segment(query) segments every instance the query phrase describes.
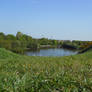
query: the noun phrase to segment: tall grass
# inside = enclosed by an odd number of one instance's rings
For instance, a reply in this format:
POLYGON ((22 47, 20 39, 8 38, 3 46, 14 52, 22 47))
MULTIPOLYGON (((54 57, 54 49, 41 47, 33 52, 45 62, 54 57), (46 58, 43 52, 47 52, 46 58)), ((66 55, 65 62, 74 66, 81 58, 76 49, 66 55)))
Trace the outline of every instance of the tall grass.
POLYGON ((92 52, 90 51, 84 54, 71 56, 59 57, 42 57, 24 56, 15 54, 4 49, 0 49, 0 92, 92 92, 92 52))

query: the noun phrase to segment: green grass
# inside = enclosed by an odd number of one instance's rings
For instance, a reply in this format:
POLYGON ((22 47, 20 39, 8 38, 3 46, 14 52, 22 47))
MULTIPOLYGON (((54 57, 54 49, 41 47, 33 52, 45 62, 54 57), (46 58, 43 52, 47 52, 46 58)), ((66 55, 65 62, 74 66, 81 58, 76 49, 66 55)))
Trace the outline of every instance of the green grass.
POLYGON ((92 92, 92 51, 89 51, 83 54, 71 56, 59 57, 40 57, 26 56, 18 55, 4 49, 0 49, 0 92, 92 92))

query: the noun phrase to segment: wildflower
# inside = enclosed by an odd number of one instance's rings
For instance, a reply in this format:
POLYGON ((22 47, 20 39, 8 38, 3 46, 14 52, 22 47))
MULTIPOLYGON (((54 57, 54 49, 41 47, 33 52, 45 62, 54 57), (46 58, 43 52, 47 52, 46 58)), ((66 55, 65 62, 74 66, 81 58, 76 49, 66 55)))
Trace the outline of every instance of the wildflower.
POLYGON ((4 81, 7 82, 7 78, 5 78, 4 81))

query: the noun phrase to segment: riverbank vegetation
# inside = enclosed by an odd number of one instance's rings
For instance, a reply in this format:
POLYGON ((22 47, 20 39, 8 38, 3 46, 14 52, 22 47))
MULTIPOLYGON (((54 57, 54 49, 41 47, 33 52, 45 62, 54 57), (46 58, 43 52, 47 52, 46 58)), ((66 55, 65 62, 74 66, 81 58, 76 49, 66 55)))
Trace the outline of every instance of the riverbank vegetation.
POLYGON ((0 33, 0 48, 5 48, 14 52, 20 53, 24 53, 25 50, 34 50, 42 48, 50 48, 54 47, 61 48, 74 49, 76 50, 83 49, 91 45, 92 45, 92 42, 88 41, 76 41, 62 40, 58 40, 43 38, 38 39, 34 38, 31 37, 31 36, 24 34, 20 32, 17 32, 16 36, 15 36, 11 34, 5 35, 4 33, 0 33))
POLYGON ((21 33, 22 32, 17 32, 16 36, 15 36, 11 34, 5 35, 4 33, 0 33, 0 48, 5 48, 12 51, 20 53, 22 53, 26 50, 35 50, 39 48, 44 46, 45 47, 49 46, 50 47, 56 47, 58 43, 56 40, 50 40, 45 38, 37 39, 31 37, 31 36, 21 33))
POLYGON ((92 90, 92 46, 91 47, 92 42, 90 41, 77 41, 55 40, 43 38, 39 39, 31 38, 33 37, 24 34, 20 32, 19 31, 16 35, 16 36, 10 34, 6 35, 4 33, 0 33, 0 92, 91 92, 92 90), (86 53, 75 55, 60 57, 46 57, 30 56, 20 55, 12 52, 22 53, 26 50, 32 50, 40 48, 49 48, 51 47, 66 48, 71 49, 75 49, 79 50, 80 49, 82 50, 81 53, 84 52, 86 53))
POLYGON ((19 55, 11 52, 4 49, 0 49, 0 92, 92 92, 92 51, 91 49, 85 53, 80 55, 69 56, 61 57, 38 57, 19 55))

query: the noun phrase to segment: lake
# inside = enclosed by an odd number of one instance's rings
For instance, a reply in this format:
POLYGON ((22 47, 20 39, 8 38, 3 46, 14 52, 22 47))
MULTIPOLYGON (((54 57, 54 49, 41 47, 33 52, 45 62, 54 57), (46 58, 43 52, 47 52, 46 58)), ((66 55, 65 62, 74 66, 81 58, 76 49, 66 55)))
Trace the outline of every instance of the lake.
POLYGON ((70 50, 61 48, 51 48, 47 49, 42 49, 34 51, 26 51, 25 54, 29 56, 66 56, 73 55, 77 54, 77 51, 70 50))

